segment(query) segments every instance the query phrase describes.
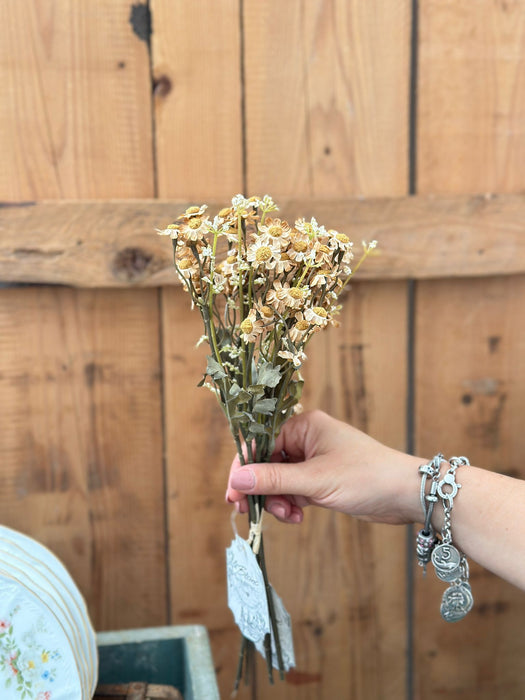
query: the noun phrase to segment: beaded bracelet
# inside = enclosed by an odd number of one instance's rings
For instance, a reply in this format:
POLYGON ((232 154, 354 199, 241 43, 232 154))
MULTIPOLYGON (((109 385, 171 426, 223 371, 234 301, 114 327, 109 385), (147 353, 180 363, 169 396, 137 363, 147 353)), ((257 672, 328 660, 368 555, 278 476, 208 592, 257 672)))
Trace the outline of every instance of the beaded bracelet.
POLYGON ((467 558, 452 544, 451 515, 454 500, 461 486, 456 480, 456 472, 459 467, 469 465, 467 457, 452 457, 448 462, 450 466, 444 476, 440 479, 440 468, 444 458, 442 454, 437 454, 431 462, 420 467, 418 471, 422 474, 421 499, 425 524, 423 529, 419 531, 416 541, 416 551, 419 563, 424 569, 430 560, 439 579, 450 584, 443 594, 440 611, 444 621, 452 622, 460 620, 473 608, 473 598, 469 581, 469 572, 467 558), (433 508, 439 497, 442 501, 444 518, 440 541, 435 535, 430 522, 433 508), (425 495, 426 480, 430 475, 432 479, 430 493, 425 495))

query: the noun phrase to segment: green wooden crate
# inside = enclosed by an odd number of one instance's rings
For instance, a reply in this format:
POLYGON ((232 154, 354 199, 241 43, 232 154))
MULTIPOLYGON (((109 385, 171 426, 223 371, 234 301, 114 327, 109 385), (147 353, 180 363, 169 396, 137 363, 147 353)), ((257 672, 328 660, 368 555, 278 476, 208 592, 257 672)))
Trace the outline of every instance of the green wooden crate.
POLYGON ((97 640, 99 655, 99 683, 107 684, 126 683, 139 681, 176 686, 183 695, 185 700, 220 700, 212 659, 208 635, 205 627, 198 625, 148 628, 98 633, 97 640))

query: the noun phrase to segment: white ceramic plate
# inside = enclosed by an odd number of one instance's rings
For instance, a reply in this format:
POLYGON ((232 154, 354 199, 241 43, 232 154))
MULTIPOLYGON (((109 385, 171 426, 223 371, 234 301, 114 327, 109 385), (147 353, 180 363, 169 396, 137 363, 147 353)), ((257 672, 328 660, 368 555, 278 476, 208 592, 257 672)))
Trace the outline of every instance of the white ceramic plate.
POLYGON ((69 590, 50 568, 40 560, 27 554, 25 549, 6 538, 0 537, 0 562, 8 555, 13 564, 19 568, 29 567, 29 572, 35 570, 42 576, 50 587, 50 591, 55 597, 58 603, 66 612, 69 616, 69 621, 73 630, 78 651, 85 666, 85 677, 87 686, 92 690, 94 676, 96 676, 96 661, 93 657, 89 637, 81 610, 69 590))
POLYGON ((79 675, 70 645, 61 623, 51 610, 28 588, 7 574, 0 572, 0 697, 4 700, 79 700, 82 696, 82 689, 79 675))
POLYGON ((87 660, 81 644, 81 636, 71 615, 66 611, 64 603, 50 582, 28 563, 4 550, 0 550, 0 573, 5 573, 20 582, 34 593, 49 609, 58 619, 66 635, 73 653, 80 676, 83 692, 82 698, 88 698, 89 674, 87 660))
POLYGON ((92 660, 91 685, 91 695, 94 695, 98 674, 98 653, 95 633, 91 624, 85 601, 71 576, 64 565, 53 552, 34 539, 16 530, 0 525, 0 537, 10 540, 24 549, 28 555, 38 560, 52 571, 55 575, 64 585, 70 593, 80 612, 83 620, 84 634, 87 639, 90 652, 88 656, 92 660))

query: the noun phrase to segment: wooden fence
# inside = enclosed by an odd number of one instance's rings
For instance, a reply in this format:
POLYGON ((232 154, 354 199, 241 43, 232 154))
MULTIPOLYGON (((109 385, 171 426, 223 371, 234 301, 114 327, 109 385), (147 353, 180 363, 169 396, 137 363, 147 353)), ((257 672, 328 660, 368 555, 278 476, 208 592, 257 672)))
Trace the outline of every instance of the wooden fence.
MULTIPOLYGON (((286 214, 312 215, 358 239, 378 238, 382 254, 370 261, 348 296, 340 328, 315 339, 307 365, 305 406, 323 408, 393 446, 428 458, 437 451, 467 454, 476 465, 525 478, 525 390, 525 194, 525 0, 205 0, 129 2, 122 0, 5 0, 0 5, 1 154, 0 187, 0 401, 0 520, 45 542, 63 558, 85 594, 97 629, 199 623, 208 626, 222 697, 229 697, 239 637, 226 604, 224 550, 231 536, 228 507, 222 502, 233 445, 219 410, 209 395, 194 388, 202 374, 204 353, 193 349, 202 329, 173 273, 166 244, 153 231, 171 221, 188 202, 225 204, 235 193, 272 194, 286 214)), ((422 581, 413 562, 413 534, 402 528, 366 524, 329 512, 309 511, 301 528, 268 523, 266 533, 270 575, 293 617, 297 665, 285 683, 269 689, 262 673, 257 698, 392 700, 523 698, 525 595, 475 564, 470 572, 476 603, 470 617, 455 626, 442 622, 438 606, 443 586, 431 576, 422 581)))

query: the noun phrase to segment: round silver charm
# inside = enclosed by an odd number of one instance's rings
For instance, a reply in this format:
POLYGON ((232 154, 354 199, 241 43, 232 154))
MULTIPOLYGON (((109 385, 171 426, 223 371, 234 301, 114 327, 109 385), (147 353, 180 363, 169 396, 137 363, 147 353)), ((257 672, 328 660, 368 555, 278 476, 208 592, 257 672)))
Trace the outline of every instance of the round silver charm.
POLYGON ((463 581, 458 584, 453 585, 446 589, 443 595, 440 609, 443 619, 448 622, 453 622, 458 621, 466 616, 473 606, 473 598, 470 585, 463 581))
POLYGON ((461 555, 457 548, 451 544, 445 544, 443 543, 436 546, 432 551, 431 560, 435 568, 436 575, 443 581, 450 582, 460 577, 461 571, 460 565, 461 561, 461 555))

